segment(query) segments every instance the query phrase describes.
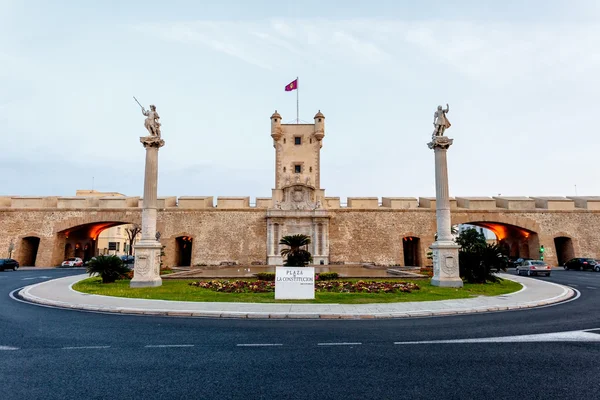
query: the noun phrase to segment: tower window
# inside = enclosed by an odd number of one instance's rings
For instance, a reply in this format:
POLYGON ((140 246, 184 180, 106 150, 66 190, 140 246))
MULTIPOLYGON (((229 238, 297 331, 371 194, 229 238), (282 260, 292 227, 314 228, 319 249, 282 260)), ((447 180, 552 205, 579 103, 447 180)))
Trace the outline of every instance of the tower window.
POLYGON ((300 173, 302 172, 302 168, 301 165, 295 165, 294 168, 294 172, 299 174, 300 173))
POLYGON ((295 145, 301 145, 302 143, 302 138, 300 137, 296 137, 294 139, 295 141, 295 145))
POLYGON ((286 139, 284 137, 283 143, 285 144, 286 143, 286 139))
POLYGON ((310 138, 309 141, 309 143, 313 144, 312 143, 312 138, 310 138))
POLYGON ((312 167, 309 167, 309 172, 312 172, 312 167))
POLYGON ((286 170, 286 167, 283 167, 283 171, 285 174, 286 170))

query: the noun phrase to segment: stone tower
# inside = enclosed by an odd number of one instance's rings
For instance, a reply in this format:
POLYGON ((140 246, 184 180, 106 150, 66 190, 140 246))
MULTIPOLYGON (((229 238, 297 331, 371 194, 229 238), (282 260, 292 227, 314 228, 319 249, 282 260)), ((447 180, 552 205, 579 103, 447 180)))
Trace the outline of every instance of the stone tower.
POLYGON ((315 203, 319 199, 322 203, 324 194, 320 184, 320 151, 324 134, 324 115, 319 111, 314 118, 314 124, 282 124, 280 114, 276 110, 271 117, 271 135, 276 153, 275 166, 275 187, 273 195, 273 201, 283 201, 282 190, 286 185, 301 183, 311 187, 316 191, 315 203))
POLYGON ((275 162, 275 186, 272 192, 272 205, 267 211, 267 256, 269 265, 282 265, 284 261, 280 254, 281 248, 279 241, 283 236, 301 234, 311 237, 311 243, 308 248, 312 255, 314 264, 329 264, 329 214, 326 210, 324 192, 320 184, 320 152, 324 135, 324 115, 319 111, 314 118, 314 124, 282 124, 280 114, 276 110, 271 117, 271 135, 276 153, 275 162))

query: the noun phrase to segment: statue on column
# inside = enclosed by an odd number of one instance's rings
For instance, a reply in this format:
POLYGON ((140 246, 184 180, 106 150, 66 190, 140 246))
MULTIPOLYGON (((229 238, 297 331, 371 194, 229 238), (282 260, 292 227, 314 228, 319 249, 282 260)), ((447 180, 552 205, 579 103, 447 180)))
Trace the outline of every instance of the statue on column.
POLYGON ((156 105, 150 105, 150 110, 146 110, 139 102, 134 96, 135 101, 139 104, 142 110, 142 114, 148 118, 145 119, 144 126, 148 131, 150 136, 155 136, 159 138, 161 137, 161 133, 160 129, 161 123, 158 121, 160 118, 156 110, 156 105))
POLYGON ((449 111, 449 106, 450 105, 446 104, 446 109, 443 109, 440 104, 434 114, 434 122, 433 120, 434 130, 432 135, 432 139, 438 136, 444 136, 445 130, 449 128, 451 125, 446 115, 449 111))

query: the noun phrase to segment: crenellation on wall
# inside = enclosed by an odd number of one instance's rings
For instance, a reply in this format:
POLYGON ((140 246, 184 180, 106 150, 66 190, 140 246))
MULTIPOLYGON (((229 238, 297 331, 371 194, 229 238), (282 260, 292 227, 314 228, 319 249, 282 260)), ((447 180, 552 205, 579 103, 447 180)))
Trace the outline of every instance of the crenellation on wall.
POLYGON ((272 203, 273 201, 271 197, 257 197, 255 207, 258 208, 267 209, 265 208, 270 208, 274 205, 272 203))
POLYGON ((592 210, 600 210, 600 196, 567 196, 568 199, 574 200, 576 209, 577 208, 592 210))
POLYGON ((496 209, 496 199, 489 197, 456 197, 457 205, 458 208, 464 208, 474 210, 483 210, 496 209))
POLYGON ((133 207, 138 208, 139 204, 140 197, 102 197, 98 199, 98 208, 129 208, 133 207))
MULTIPOLYGON (((435 197, 419 197, 418 206, 420 208, 432 209, 436 209, 437 202, 435 197)), ((457 206, 457 201, 455 198, 451 197, 449 199, 450 205, 450 209, 455 209, 459 206, 457 206)))
MULTIPOLYGON (((177 207, 177 197, 175 196, 167 196, 165 197, 157 197, 157 208, 161 209, 162 208, 170 208, 177 207)), ((139 198, 139 199, 137 207, 142 208, 143 208, 143 198, 139 198)))
POLYGON ((195 209, 214 208, 213 201, 213 196, 183 196, 178 198, 178 208, 191 209, 195 209))
POLYGON ((325 197, 324 200, 324 208, 329 209, 338 209, 342 206, 341 205, 340 197, 325 197))
POLYGON ((418 202, 417 198, 411 197, 382 197, 382 207, 390 208, 395 209, 412 209, 418 207, 418 202))
POLYGON ((16 197, 11 197, 11 207, 20 208, 56 208, 58 201, 58 197, 54 196, 20 196, 16 197))
POLYGON ((378 197, 347 197, 347 207, 355 209, 374 209, 379 208, 379 201, 378 197))
POLYGON ((496 207, 501 208, 512 210, 532 210, 536 208, 535 201, 534 199, 527 197, 515 197, 497 196, 492 198, 496 200, 496 207))
POLYGON ((575 207, 575 200, 564 197, 533 197, 535 203, 535 207, 539 209, 556 210, 573 210, 575 207))
POLYGON ((250 208, 250 197, 217 197, 217 208, 222 209, 229 209, 250 208))

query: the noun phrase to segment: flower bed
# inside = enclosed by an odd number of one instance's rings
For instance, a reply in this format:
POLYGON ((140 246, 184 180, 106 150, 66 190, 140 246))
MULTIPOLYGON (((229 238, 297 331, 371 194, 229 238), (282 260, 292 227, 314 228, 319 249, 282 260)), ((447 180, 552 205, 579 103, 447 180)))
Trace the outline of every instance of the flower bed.
MULTIPOLYGON (((314 289, 318 292, 345 293, 396 293, 403 292, 408 293, 420 289, 417 284, 410 282, 362 281, 317 281, 314 289)), ((189 283, 188 285, 220 292, 231 293, 263 293, 275 291, 275 282, 259 280, 254 281, 234 280, 236 281, 222 280, 212 280, 208 281, 198 281, 189 283)))

